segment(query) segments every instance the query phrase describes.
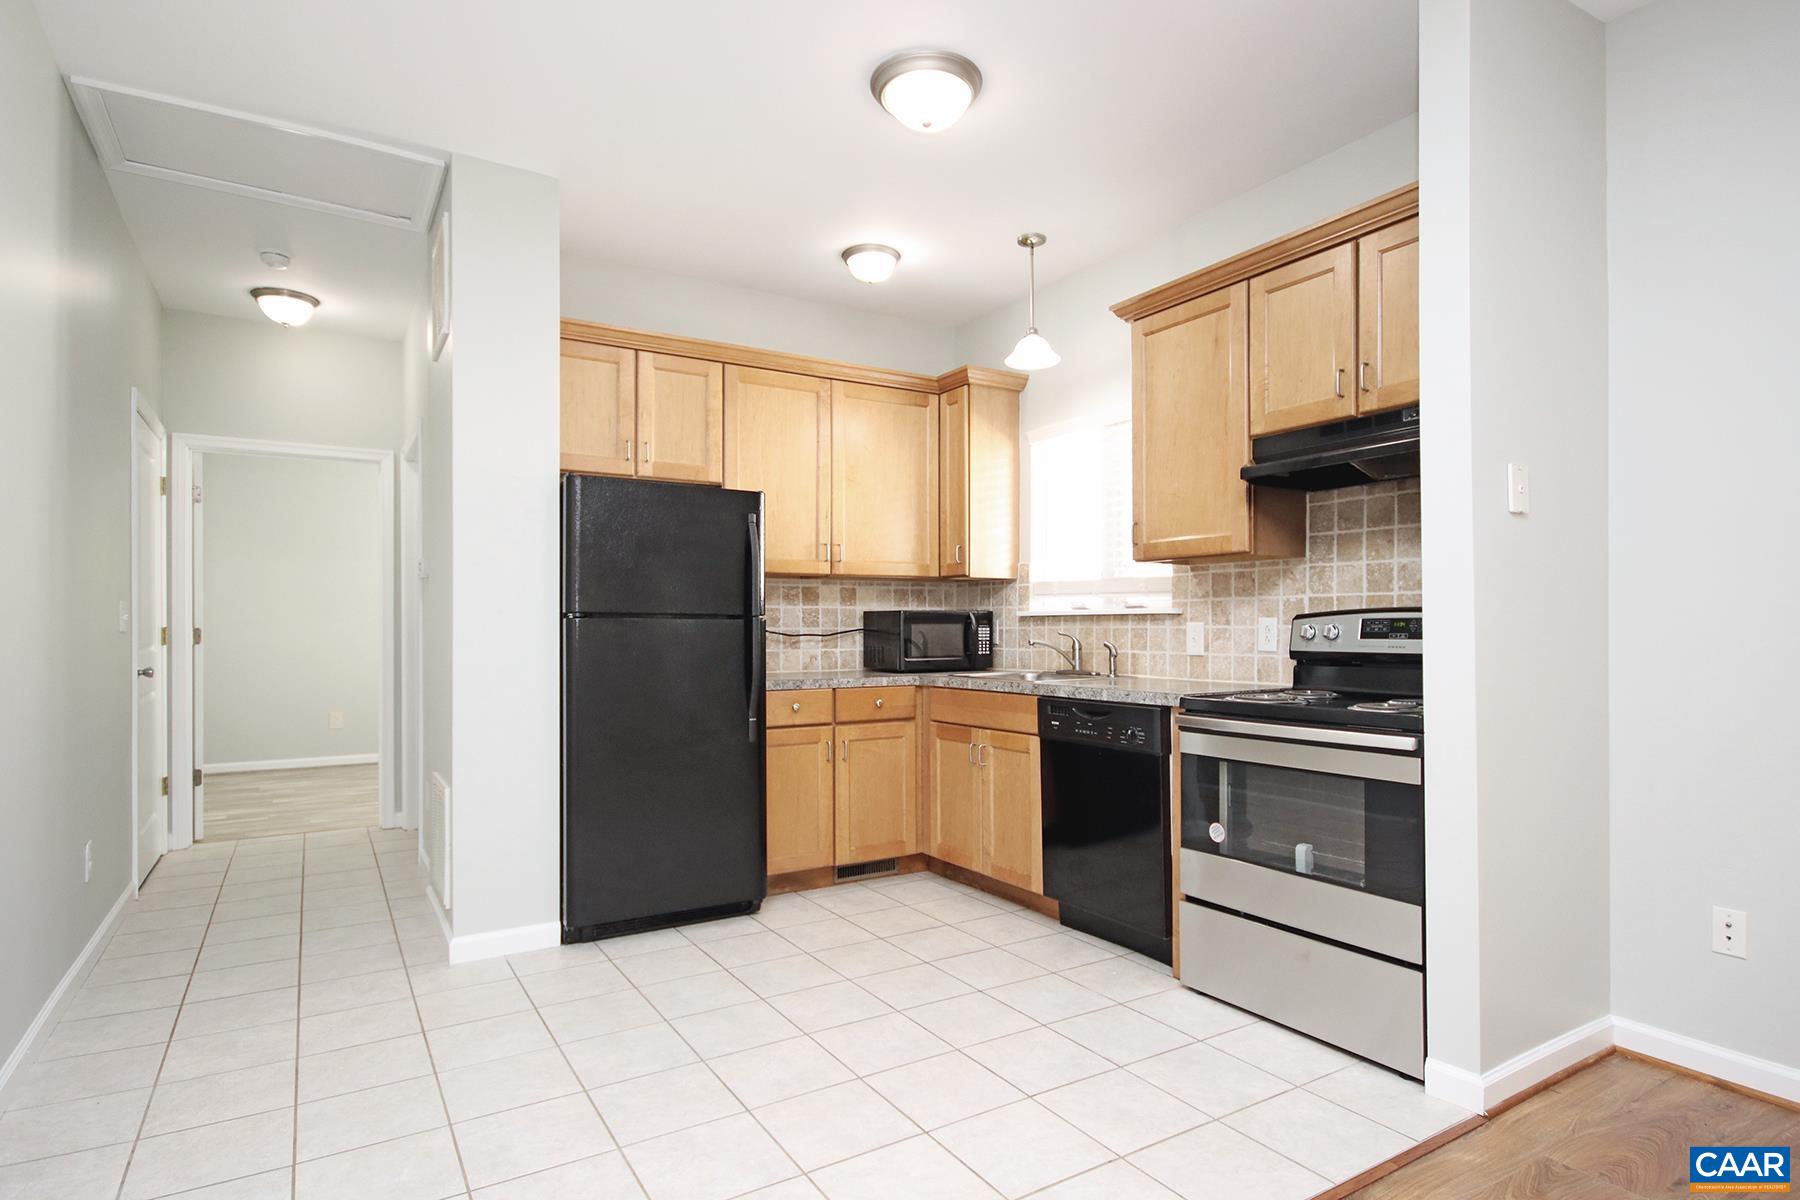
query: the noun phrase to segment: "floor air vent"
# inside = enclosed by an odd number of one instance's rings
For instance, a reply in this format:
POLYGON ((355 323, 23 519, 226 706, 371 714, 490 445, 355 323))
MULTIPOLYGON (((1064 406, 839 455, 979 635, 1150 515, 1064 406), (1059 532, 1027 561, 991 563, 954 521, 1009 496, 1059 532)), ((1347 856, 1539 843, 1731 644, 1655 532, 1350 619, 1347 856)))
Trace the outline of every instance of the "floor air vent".
POLYGON ((840 881, 864 876, 894 873, 897 867, 897 861, 892 858, 845 866, 836 868, 835 878, 840 881))

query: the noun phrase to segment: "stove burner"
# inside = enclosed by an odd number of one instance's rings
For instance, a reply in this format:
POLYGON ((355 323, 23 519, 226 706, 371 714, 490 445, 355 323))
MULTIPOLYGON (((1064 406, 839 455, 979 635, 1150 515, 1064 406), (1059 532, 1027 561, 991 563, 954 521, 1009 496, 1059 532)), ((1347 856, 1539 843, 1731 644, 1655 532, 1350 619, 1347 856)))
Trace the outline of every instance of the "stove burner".
POLYGON ((1402 713, 1422 713, 1422 700, 1410 698, 1395 698, 1383 700, 1356 703, 1349 706, 1350 711, 1402 713))
POLYGON ((1338 693, 1329 690, 1309 689, 1283 689, 1232 694, 1222 698, 1228 701, 1275 705, 1284 704, 1311 704, 1336 698, 1338 693))

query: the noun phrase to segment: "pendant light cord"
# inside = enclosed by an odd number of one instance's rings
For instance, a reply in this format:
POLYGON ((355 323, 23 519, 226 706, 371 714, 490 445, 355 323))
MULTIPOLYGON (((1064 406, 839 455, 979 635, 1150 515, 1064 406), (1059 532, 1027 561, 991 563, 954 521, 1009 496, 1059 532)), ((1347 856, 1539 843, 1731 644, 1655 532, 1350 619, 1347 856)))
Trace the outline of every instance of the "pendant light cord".
POLYGON ((1036 332, 1035 321, 1035 245, 1028 245, 1029 290, 1028 295, 1028 332, 1036 332))

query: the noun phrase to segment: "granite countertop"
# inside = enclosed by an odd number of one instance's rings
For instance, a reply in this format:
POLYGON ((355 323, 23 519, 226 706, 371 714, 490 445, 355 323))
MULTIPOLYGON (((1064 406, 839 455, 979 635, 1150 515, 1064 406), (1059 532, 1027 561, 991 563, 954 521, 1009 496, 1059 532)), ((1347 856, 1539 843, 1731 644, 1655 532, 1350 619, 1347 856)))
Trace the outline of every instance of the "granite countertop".
POLYGON ((782 690, 890 686, 933 686, 1097 701, 1175 707, 1183 695, 1236 690, 1257 686, 1225 681, 1126 676, 1110 679, 1103 676, 1082 680, 1051 680, 1029 681, 998 674, 994 677, 972 677, 954 673, 889 673, 855 670, 770 673, 765 682, 770 691, 782 690))

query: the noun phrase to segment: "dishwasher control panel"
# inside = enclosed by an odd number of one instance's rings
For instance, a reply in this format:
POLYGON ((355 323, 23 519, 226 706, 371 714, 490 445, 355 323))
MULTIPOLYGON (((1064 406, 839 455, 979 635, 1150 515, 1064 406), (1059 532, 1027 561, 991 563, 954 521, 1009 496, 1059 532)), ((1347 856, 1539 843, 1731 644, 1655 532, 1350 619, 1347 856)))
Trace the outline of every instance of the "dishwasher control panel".
POLYGON ((1167 754, 1169 711, 1157 707, 1047 698, 1039 700, 1039 734, 1042 739, 1137 753, 1167 754))

